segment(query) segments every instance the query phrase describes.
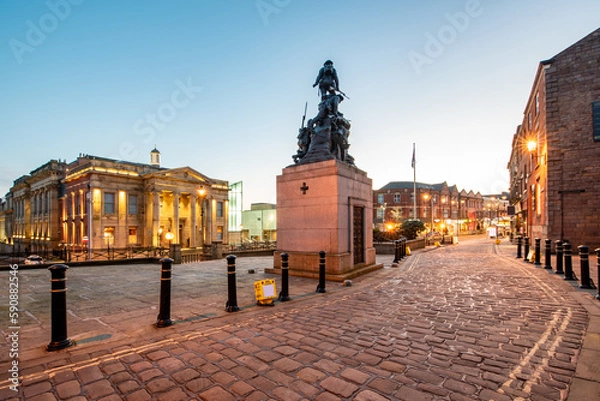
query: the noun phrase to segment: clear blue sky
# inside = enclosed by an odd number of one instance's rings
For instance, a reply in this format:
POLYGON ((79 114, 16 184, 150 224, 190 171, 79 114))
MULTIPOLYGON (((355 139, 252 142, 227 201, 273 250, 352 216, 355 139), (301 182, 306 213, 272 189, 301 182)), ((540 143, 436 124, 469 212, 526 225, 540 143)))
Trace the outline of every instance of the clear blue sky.
POLYGON ((512 137, 521 119, 539 61, 550 58, 598 27, 599 0, 563 0, 329 1, 307 0, 173 1, 112 1, 70 0, 28 1, 5 0, 0 3, 0 127, 2 147, 0 162, 0 197, 8 191, 13 180, 52 159, 73 160, 81 153, 149 163, 149 152, 156 144, 165 167, 189 166, 211 177, 244 183, 244 206, 257 202, 275 202, 275 180, 297 151, 296 138, 306 100, 309 119, 317 113, 318 95, 312 84, 325 59, 333 60, 340 79, 340 88, 351 98, 339 107, 352 122, 350 149, 358 167, 368 173, 376 190, 390 181, 414 179, 411 167, 412 143, 417 145, 417 181, 432 183, 446 181, 463 189, 492 193, 508 189, 507 165, 512 137))

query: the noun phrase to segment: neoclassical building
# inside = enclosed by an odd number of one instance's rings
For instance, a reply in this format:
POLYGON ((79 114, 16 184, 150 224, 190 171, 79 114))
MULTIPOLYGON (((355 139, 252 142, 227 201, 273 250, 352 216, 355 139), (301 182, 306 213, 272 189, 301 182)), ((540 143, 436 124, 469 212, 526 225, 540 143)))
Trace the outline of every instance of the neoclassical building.
POLYGON ((220 242, 227 243, 228 213, 228 182, 209 178, 190 167, 164 168, 160 166, 160 153, 155 148, 151 153, 151 164, 129 162, 89 155, 79 155, 75 161, 69 163, 53 160, 15 181, 6 198, 13 205, 12 216, 6 222, 6 231, 11 233, 10 240, 19 249, 33 252, 64 247, 100 249, 108 247, 123 248, 130 246, 166 247, 170 244, 179 244, 183 247, 197 247, 220 242))

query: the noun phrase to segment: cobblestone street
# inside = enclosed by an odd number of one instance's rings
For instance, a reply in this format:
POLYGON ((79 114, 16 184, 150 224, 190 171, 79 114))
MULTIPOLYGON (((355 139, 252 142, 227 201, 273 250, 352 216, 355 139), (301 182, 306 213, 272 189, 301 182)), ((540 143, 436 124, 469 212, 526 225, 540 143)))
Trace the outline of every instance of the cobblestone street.
MULTIPOLYGON (((558 276, 514 258, 515 247, 505 240, 499 245, 488 239, 476 239, 414 253, 392 269, 392 255, 377 256, 385 268, 354 280, 350 288, 328 281, 325 295, 313 292, 318 281, 289 277, 292 301, 265 308, 252 305, 253 292, 240 290, 240 312, 225 313, 226 285, 218 271, 224 271, 224 261, 202 262, 195 273, 186 273, 183 285, 174 284, 173 305, 175 325, 160 329, 153 327, 157 297, 154 283, 144 289, 142 267, 126 266, 130 274, 119 279, 116 294, 104 293, 86 307, 76 305, 82 293, 75 288, 77 269, 69 269, 69 308, 79 321, 68 329, 75 340, 110 332, 106 340, 80 341, 71 348, 51 353, 42 350, 49 341, 48 316, 43 314, 43 299, 31 305, 33 319, 23 330, 19 394, 9 389, 5 368, 1 369, 0 398, 8 400, 248 400, 317 400, 321 401, 436 400, 560 400, 600 400, 600 304, 590 293, 578 290, 558 276), (102 308, 118 295, 121 309, 111 316, 110 308, 102 308), (133 281, 132 295, 126 292, 129 278, 133 281)), ((260 270, 272 263, 271 258, 240 258, 238 285, 247 289, 251 282, 266 277, 260 270), (240 273, 255 265, 259 271, 254 275, 240 273)), ((22 285, 37 283, 33 293, 20 296, 34 298, 36 293, 49 297, 42 282, 48 278, 47 271, 20 271, 22 285)), ((5 367, 9 348, 3 343, 1 360, 5 367)), ((186 272, 189 267, 176 265, 173 270, 186 272)), ((94 288, 94 280, 87 276, 89 288, 94 288)))

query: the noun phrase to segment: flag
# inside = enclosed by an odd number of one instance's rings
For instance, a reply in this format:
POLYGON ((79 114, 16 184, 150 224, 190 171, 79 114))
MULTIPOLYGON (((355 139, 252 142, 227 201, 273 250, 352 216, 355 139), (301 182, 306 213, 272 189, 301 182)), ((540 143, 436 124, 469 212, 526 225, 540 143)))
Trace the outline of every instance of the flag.
POLYGON ((414 170, 416 162, 415 151, 415 146, 413 143, 413 152, 412 157, 411 166, 414 170))

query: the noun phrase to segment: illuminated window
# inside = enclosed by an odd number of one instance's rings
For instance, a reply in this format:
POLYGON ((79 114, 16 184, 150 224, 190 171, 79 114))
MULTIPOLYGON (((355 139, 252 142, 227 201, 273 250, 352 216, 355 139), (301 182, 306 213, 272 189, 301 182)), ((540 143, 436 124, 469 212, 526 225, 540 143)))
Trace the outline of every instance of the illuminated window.
POLYGON ((106 245, 114 245, 115 227, 105 227, 104 230, 104 236, 103 234, 105 246, 106 245))
POLYGON ((136 244, 137 242, 137 227, 129 227, 128 232, 128 243, 131 244, 136 244))
POLYGON ((223 226, 218 226, 217 229, 217 235, 216 233, 217 238, 215 239, 222 241, 223 239, 223 226))
POLYGON ((115 193, 104 193, 104 214, 114 214, 115 212, 115 193))

